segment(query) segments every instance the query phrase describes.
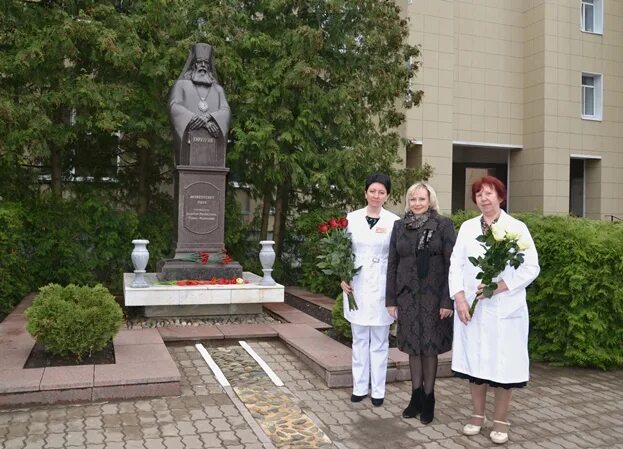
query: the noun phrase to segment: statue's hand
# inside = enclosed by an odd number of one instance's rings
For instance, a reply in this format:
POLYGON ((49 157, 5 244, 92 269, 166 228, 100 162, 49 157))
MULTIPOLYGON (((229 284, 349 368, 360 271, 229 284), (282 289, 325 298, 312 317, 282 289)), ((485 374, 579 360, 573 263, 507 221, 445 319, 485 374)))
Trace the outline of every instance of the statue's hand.
POLYGON ((208 132, 212 137, 217 138, 221 135, 220 129, 216 123, 212 121, 211 121, 206 124, 206 128, 208 132))
POLYGON ((205 126, 205 124, 204 119, 200 116, 198 115, 194 115, 196 116, 193 116, 188 125, 189 129, 196 130, 201 128, 205 126))

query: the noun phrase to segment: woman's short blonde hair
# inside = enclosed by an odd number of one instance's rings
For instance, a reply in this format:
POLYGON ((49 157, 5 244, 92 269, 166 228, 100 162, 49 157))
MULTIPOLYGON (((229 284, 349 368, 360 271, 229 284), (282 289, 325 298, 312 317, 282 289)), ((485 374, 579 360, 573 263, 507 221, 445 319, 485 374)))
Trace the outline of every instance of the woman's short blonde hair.
POLYGON ((407 212, 410 210, 409 203, 409 199, 414 195, 416 190, 422 188, 428 192, 429 196, 429 208, 438 212, 439 210, 439 205, 436 193, 433 187, 429 184, 425 182, 420 181, 415 183, 409 187, 406 193, 405 212, 407 212))

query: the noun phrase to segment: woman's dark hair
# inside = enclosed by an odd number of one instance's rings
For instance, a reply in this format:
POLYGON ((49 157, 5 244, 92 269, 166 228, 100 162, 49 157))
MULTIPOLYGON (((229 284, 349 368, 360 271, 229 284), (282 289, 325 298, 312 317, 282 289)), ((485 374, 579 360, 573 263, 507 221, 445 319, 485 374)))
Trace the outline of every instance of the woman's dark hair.
POLYGON ((365 188, 366 193, 371 184, 375 183, 379 183, 383 185, 386 189, 388 196, 391 192, 391 181, 389 176, 381 172, 377 172, 370 175, 366 178, 365 188))
POLYGON ((497 178, 493 176, 485 176, 475 181, 472 185, 472 201, 476 204, 476 194, 482 190, 485 185, 489 186, 495 190, 498 196, 501 200, 505 201, 507 192, 504 183, 497 178))

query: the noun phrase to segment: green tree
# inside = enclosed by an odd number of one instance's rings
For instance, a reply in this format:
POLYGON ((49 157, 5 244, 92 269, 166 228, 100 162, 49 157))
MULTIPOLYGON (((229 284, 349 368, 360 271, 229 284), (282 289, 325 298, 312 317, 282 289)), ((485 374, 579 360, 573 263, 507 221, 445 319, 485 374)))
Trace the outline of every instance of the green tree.
POLYGON ((193 40, 192 30, 197 26, 189 22, 187 2, 175 0, 153 0, 148 2, 79 0, 67 1, 8 1, 1 19, 0 37, 3 50, 0 54, 0 70, 2 85, 0 92, 0 148, 17 155, 26 155, 50 177, 52 190, 56 196, 62 195, 64 179, 69 179, 71 167, 80 171, 75 174, 95 175, 95 179, 113 175, 121 182, 109 189, 113 199, 135 207, 140 216, 145 214, 163 182, 170 181, 172 154, 166 108, 168 90, 180 69, 184 56, 193 40))
MULTIPOLYGON (((82 146, 91 153, 101 152, 110 153, 110 146, 98 145, 100 135, 109 139, 126 117, 119 106, 128 93, 126 84, 106 80, 106 73, 117 70, 122 62, 116 55, 118 50, 132 45, 133 34, 119 34, 128 18, 117 13, 112 2, 88 1, 57 2, 47 1, 31 2, 13 0, 6 3, 1 25, 0 71, 2 82, 0 93, 0 132, 2 149, 19 154, 26 154, 45 167, 44 172, 50 175, 52 192, 59 197, 62 193, 62 183, 74 161, 78 147, 82 146)), ((91 160, 104 159, 106 155, 91 160)))
POLYGON ((232 144, 228 150, 228 161, 241 180, 252 185, 254 195, 262 201, 261 238, 266 236, 269 209, 275 210, 274 233, 278 253, 282 248, 286 219, 292 210, 350 204, 360 198, 364 176, 378 168, 392 172, 401 143, 395 128, 405 119, 399 108, 407 101, 407 106, 419 103, 420 92, 409 92, 409 80, 417 69, 417 63, 407 64, 418 56, 418 48, 406 44, 407 24, 400 16, 399 7, 391 0, 241 0, 220 0, 202 5, 196 12, 200 25, 198 37, 217 48, 217 65, 233 111, 232 144))

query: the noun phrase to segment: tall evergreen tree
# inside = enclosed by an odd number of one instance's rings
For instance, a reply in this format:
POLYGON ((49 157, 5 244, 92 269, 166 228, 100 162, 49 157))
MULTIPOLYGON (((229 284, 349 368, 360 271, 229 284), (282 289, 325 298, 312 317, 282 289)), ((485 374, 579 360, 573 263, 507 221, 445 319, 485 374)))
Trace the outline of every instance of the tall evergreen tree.
POLYGON ((418 48, 406 45, 407 23, 401 18, 399 7, 392 0, 219 0, 198 8, 197 17, 203 24, 199 36, 217 48, 217 62, 232 110, 232 144, 229 150, 229 161, 241 180, 249 183, 263 203, 262 238, 266 233, 269 209, 274 208, 274 238, 280 253, 286 219, 291 210, 340 204, 347 205, 361 198, 364 175, 377 169, 392 171, 401 144, 396 129, 404 119, 401 109, 407 96, 416 104, 419 100, 419 92, 409 92, 409 82, 418 64, 407 64, 418 57, 418 48))

